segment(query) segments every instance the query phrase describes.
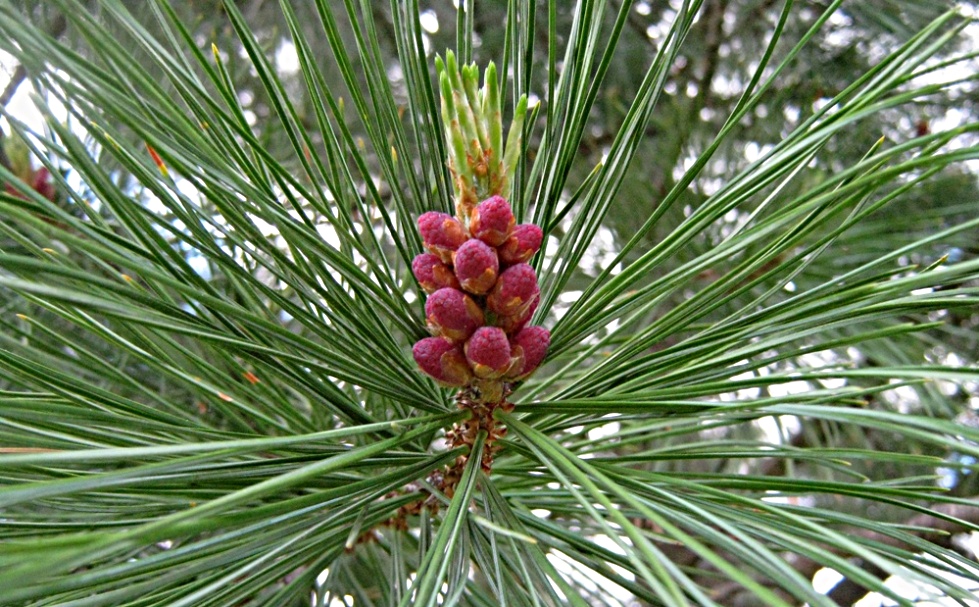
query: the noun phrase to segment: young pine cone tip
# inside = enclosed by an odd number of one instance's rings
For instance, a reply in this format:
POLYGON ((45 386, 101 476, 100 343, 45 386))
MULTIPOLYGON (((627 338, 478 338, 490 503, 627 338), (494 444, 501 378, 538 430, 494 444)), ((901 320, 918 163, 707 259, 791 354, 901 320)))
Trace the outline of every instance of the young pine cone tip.
POLYGON ((416 342, 413 348, 413 355, 416 362, 423 371, 444 385, 461 387, 467 385, 472 378, 472 373, 461 348, 457 345, 442 337, 429 337, 416 342))
POLYGON ((525 312, 539 295, 536 273, 529 264, 523 263, 509 267, 502 272, 487 299, 487 307, 496 314, 504 316, 516 316, 525 312))
POLYGON ((451 268, 442 262, 440 257, 431 253, 422 253, 415 257, 412 263, 412 272, 424 290, 430 294, 445 287, 459 289, 460 285, 451 268))
POLYGON ((542 245, 543 233, 540 227, 534 224, 520 224, 515 227, 507 240, 498 248, 500 262, 511 265, 528 262, 542 245))
POLYGON ((543 362, 550 344, 550 335, 548 330, 539 326, 528 326, 523 329, 511 339, 511 349, 515 356, 522 358, 521 364, 510 369, 507 377, 514 379, 522 379, 534 371, 543 362))

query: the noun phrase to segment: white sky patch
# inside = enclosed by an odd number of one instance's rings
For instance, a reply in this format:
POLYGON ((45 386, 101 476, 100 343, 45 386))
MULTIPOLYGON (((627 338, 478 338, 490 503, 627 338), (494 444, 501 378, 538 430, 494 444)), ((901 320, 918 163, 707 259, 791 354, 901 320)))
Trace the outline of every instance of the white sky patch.
POLYGON ((395 63, 388 67, 386 71, 389 81, 394 82, 398 82, 404 79, 403 70, 400 64, 395 63))
POLYGON ((772 503, 785 504, 795 506, 800 506, 811 507, 815 505, 815 499, 810 496, 782 495, 778 495, 777 492, 769 492, 770 494, 761 498, 763 502, 772 503))
POLYGON ((188 265, 199 275, 206 280, 211 279, 210 265, 207 258, 202 255, 189 255, 187 258, 188 265))
POLYGON ((177 179, 175 182, 176 187, 179 192, 188 198, 195 202, 200 200, 200 192, 193 183, 186 179, 177 179))
POLYGON ((795 394, 801 394, 810 391, 810 386, 808 382, 803 380, 796 380, 778 384, 774 384, 768 387, 768 391, 772 396, 777 397, 785 396, 795 394))
POLYGON ((166 213, 168 210, 167 206, 156 196, 148 192, 143 195, 142 202, 143 206, 149 211, 154 214, 160 215, 166 213))
POLYGON ((567 291, 560 294, 557 298, 558 302, 570 305, 577 301, 581 296, 583 292, 581 291, 567 291))
POLYGON ((815 591, 824 594, 828 593, 835 585, 842 581, 843 577, 840 573, 835 570, 828 568, 823 568, 816 573, 813 579, 813 587, 815 591))
MULTIPOLYGON (((902 413, 907 413, 916 408, 920 405, 920 400, 917 391, 910 386, 898 386, 892 389, 881 392, 881 397, 894 406, 902 413)), ((888 382, 893 385, 899 383, 903 380, 893 379, 888 382)))
POLYGON ((774 444, 783 444, 788 442, 791 436, 801 429, 801 425, 797 417, 793 416, 768 416, 756 420, 755 424, 760 427, 767 441, 774 444))
MULTIPOLYGON (((18 87, 15 93, 5 107, 7 113, 15 117, 33 131, 38 132, 43 132, 45 125, 42 115, 36 108, 31 98, 35 91, 29 80, 25 79, 18 87)), ((17 65, 17 60, 12 56, 0 50, 0 90, 5 90, 17 65)), ((53 116, 57 120, 63 122, 68 120, 68 111, 60 101, 51 95, 46 95, 46 101, 53 116)), ((0 118, 0 122, 5 130, 9 129, 9 124, 6 118, 0 118)), ((69 76, 60 70, 56 72, 59 78, 67 80, 69 76)), ((75 127, 73 130, 81 136, 85 133, 83 129, 75 127)))
MULTIPOLYGON (((587 248, 580 263, 581 269, 590 276, 596 276, 602 271, 612 265, 619 250, 616 244, 614 232, 604 226, 599 228, 594 238, 587 248)), ((621 272, 621 264, 616 264, 612 269, 613 273, 621 272)))
POLYGON ((590 440, 600 440, 607 437, 617 435, 621 428, 621 423, 617 422, 610 422, 594 428, 588 431, 587 435, 590 440))
POLYGON ((569 291, 559 294, 554 305, 550 311, 550 315, 556 319, 560 319, 567 313, 571 306, 573 304, 579 299, 582 294, 582 291, 569 291))
MULTIPOLYGON (((24 122, 33 130, 40 131, 43 127, 44 123, 39 113, 34 108, 29 96, 33 89, 29 82, 25 80, 21 84, 14 95, 6 106, 7 112, 24 122)), ((8 53, 0 51, 0 90, 5 90, 17 65, 16 59, 8 53)), ((5 131, 10 130, 6 118, 0 118, 0 122, 3 126, 5 131)))
POLYGON ((719 73, 714 76, 710 83, 711 91, 720 96, 730 96, 737 95, 744 90, 746 83, 737 73, 719 73))
POLYGON ((421 12, 418 18, 422 29, 430 34, 436 34, 439 30, 439 23, 437 15, 433 10, 429 9, 421 12))
POLYGON ((332 224, 326 223, 321 223, 316 225, 317 232, 324 240, 328 244, 333 248, 339 249, 341 245, 341 241, 335 228, 332 224))
POLYGON ((781 443, 783 438, 781 429, 775 417, 771 416, 767 416, 759 419, 754 422, 761 430, 767 442, 774 443, 781 443))
MULTIPOLYGON (((949 607, 963 604, 946 596, 938 588, 898 576, 890 576, 885 583, 903 597, 915 602, 919 607, 949 607)), ((856 607, 875 607, 885 605, 894 605, 890 599, 886 599, 878 593, 871 593, 853 605, 856 607)), ((947 579, 974 592, 979 592, 979 586, 974 579, 968 579, 958 576, 943 574, 941 575, 947 579)), ((971 607, 979 607, 979 598, 963 603, 971 607)), ((979 574, 979 570, 973 568, 973 574, 979 574)))
MULTIPOLYGON (((760 388, 756 387, 742 388, 723 400, 747 400, 757 398, 761 393, 760 388)), ((756 377, 755 371, 747 371, 731 377, 730 381, 742 381, 751 380, 756 377)), ((737 363, 738 365, 747 364, 748 360, 742 360, 737 363)))

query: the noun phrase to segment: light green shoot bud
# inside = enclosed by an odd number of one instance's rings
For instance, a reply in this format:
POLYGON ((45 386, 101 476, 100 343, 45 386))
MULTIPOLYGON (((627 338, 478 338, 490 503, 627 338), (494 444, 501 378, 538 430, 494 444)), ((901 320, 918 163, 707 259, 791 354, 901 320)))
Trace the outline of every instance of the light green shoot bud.
POLYGON ((0 139, 0 144, 4 145, 4 150, 10 163, 11 172, 20 179, 26 182, 30 182, 33 171, 30 155, 30 150, 26 142, 21 138, 20 134, 15 131, 3 139, 0 139))
MULTIPOLYGON (((522 150, 522 141, 523 127, 527 110, 527 99, 526 95, 522 95, 518 101, 508 135, 504 160, 504 167, 503 174, 509 177, 514 174, 520 154, 522 150)), ((505 198, 510 199, 512 195, 509 189, 503 194, 505 198)))
POLYGON ((474 65, 469 66, 463 66, 462 79, 468 104, 475 118, 474 122, 480 145, 484 154, 489 151, 490 145, 486 125, 485 117, 482 113, 477 89, 478 85, 478 68, 474 65))
POLYGON ((458 115, 448 73, 444 72, 440 76, 440 84, 443 119, 450 150, 449 166, 457 183, 459 194, 472 189, 472 172, 466 160, 466 142, 459 124, 458 115))
POLYGON ((502 128, 502 113, 500 104, 499 89, 495 64, 490 61, 484 74, 483 92, 485 96, 484 101, 484 117, 489 127, 489 144, 490 152, 488 161, 491 176, 489 189, 492 194, 502 194, 506 191, 508 179, 503 162, 504 154, 502 128))
POLYGON ((473 165, 473 172, 478 175, 486 173, 477 169, 483 162, 483 154, 475 124, 476 118, 466 97, 465 87, 458 66, 455 61, 454 55, 447 53, 447 68, 446 73, 450 79, 451 93, 453 97, 456 115, 463 135, 467 143, 467 150, 471 156, 469 160, 473 165))
POLYGON ((526 95, 518 101, 509 136, 505 145, 502 124, 502 109, 497 68, 491 61, 484 72, 482 87, 479 86, 479 69, 475 64, 459 65, 455 53, 447 51, 444 58, 436 57, 435 65, 438 72, 442 114, 448 146, 448 165, 453 175, 457 213, 460 221, 468 222, 470 212, 479 201, 497 195, 511 196, 510 174, 516 167, 523 147, 522 134, 528 108, 526 95))

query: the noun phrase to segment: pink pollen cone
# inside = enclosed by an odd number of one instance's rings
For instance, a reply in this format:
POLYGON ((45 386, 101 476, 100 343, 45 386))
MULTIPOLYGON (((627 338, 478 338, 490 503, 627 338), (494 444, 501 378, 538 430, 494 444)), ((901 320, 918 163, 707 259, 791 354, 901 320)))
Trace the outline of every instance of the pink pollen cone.
POLYGON ((412 272, 424 290, 428 293, 432 293, 441 288, 449 287, 457 289, 461 287, 459 283, 449 266, 445 265, 437 255, 430 253, 423 253, 415 257, 412 263, 412 272))
POLYGON ((478 327, 483 325, 484 319, 482 310, 468 295, 457 289, 447 287, 436 291, 427 298, 425 307, 427 320, 434 332, 454 342, 461 342, 466 340, 478 327))
POLYGON ((455 275, 464 290, 479 295, 487 293, 497 281, 499 266, 496 251, 491 247, 479 240, 471 239, 459 247, 454 257, 455 275))
POLYGON ((451 263, 452 252, 459 248, 468 238, 465 228, 456 218, 444 213, 431 211, 423 214, 418 218, 418 227, 425 246, 429 251, 438 256, 446 264, 451 263))
POLYGON ((442 384, 450 386, 466 386, 472 378, 472 374, 460 347, 441 337, 429 337, 416 342, 413 348, 413 355, 416 362, 424 372, 442 384))
POLYGON ((514 335, 526 326, 529 321, 538 307, 540 299, 538 294, 524 312, 515 316, 497 316, 495 325, 501 328, 509 335, 514 335))
POLYGON ((464 352, 476 376, 482 378, 499 378, 511 367, 511 349, 506 335, 503 330, 497 327, 481 327, 475 331, 465 345, 464 352))
POLYGON ((46 167, 40 167, 34 174, 32 187, 41 195, 49 200, 54 201, 56 196, 55 188, 51 180, 50 173, 46 167))
POLYGON ((473 236, 494 247, 502 245, 509 237, 515 225, 515 220, 510 206, 506 200, 499 196, 493 196, 478 204, 470 216, 470 230, 473 236))
POLYGON ((532 267, 525 263, 512 266, 500 273, 497 282, 487 298, 487 308, 500 316, 520 316, 527 310, 540 293, 535 272, 532 267))
POLYGON ((548 330, 539 326, 528 326, 515 335, 510 341, 512 355, 515 361, 506 376, 511 379, 524 379, 536 370, 546 356, 550 341, 550 335, 548 330))
POLYGON ((534 224, 521 224, 516 226, 508 239, 499 247, 498 252, 501 262, 507 264, 515 264, 528 262, 540 248, 543 237, 542 229, 534 224))

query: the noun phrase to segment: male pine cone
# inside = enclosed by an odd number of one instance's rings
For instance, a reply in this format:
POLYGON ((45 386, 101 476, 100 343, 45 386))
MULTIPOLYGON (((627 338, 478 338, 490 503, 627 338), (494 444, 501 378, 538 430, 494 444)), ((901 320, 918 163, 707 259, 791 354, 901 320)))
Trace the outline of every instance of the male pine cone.
POLYGON ((443 385, 456 387, 477 386, 489 396, 502 394, 502 383, 524 379, 536 370, 546 355, 550 340, 549 332, 541 326, 527 326, 539 302, 540 292, 535 271, 526 262, 540 249, 543 233, 539 226, 532 224, 517 225, 509 203, 500 196, 493 196, 476 205, 468 219, 468 231, 461 221, 444 213, 427 212, 418 219, 418 227, 428 253, 419 254, 412 263, 412 270, 419 283, 429 296, 425 306, 427 323, 434 336, 420 340, 413 348, 413 355, 421 370, 443 385))

